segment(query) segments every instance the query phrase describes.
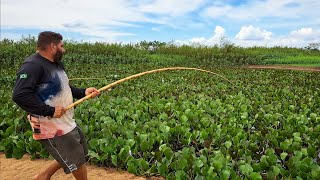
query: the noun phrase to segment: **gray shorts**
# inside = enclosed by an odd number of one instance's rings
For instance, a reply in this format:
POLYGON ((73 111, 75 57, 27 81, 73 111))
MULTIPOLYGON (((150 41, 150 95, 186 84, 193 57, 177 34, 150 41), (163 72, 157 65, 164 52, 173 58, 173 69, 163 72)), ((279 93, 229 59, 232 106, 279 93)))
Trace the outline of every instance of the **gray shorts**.
POLYGON ((65 173, 67 174, 78 169, 78 168, 86 162, 86 156, 88 152, 87 143, 84 135, 78 126, 77 126, 70 132, 64 135, 60 136, 55 136, 54 138, 46 139, 39 140, 42 145, 47 149, 50 154, 63 168, 65 173))

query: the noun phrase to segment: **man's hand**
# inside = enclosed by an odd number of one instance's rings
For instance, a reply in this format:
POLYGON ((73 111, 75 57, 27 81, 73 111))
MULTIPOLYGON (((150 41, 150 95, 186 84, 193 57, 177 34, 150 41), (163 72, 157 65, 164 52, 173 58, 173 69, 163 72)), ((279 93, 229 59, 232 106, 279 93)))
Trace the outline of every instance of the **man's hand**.
POLYGON ((99 95, 100 94, 100 90, 99 92, 96 88, 92 87, 90 87, 85 90, 85 94, 86 96, 90 94, 92 94, 91 97, 95 97, 99 95))
POLYGON ((66 111, 64 107, 58 106, 55 107, 55 111, 53 117, 54 118, 59 118, 64 114, 65 114, 66 111))

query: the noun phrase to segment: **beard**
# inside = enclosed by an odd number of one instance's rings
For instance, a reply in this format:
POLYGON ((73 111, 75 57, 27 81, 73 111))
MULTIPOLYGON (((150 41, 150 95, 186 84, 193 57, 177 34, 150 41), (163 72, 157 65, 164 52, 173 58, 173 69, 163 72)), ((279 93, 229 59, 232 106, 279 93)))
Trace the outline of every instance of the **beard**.
POLYGON ((58 50, 55 54, 53 58, 54 62, 59 63, 61 62, 63 56, 63 52, 60 50, 58 50))

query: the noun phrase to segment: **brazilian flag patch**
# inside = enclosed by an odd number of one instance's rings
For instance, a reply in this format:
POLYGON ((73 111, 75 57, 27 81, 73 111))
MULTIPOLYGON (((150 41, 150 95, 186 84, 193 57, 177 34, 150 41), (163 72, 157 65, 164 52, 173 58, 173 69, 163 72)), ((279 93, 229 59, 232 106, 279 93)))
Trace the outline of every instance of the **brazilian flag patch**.
POLYGON ((20 74, 20 79, 26 79, 27 78, 27 74, 20 74))

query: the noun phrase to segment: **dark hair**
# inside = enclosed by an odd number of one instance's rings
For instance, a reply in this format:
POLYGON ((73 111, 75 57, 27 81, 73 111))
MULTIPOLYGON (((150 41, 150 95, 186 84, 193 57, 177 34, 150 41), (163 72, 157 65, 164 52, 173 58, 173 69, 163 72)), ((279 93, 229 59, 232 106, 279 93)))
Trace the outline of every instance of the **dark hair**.
POLYGON ((56 44, 60 43, 60 40, 61 42, 63 38, 61 34, 49 31, 43 31, 45 32, 40 32, 38 38, 37 44, 37 48, 40 50, 45 50, 47 46, 51 44, 51 43, 55 43, 56 44))

